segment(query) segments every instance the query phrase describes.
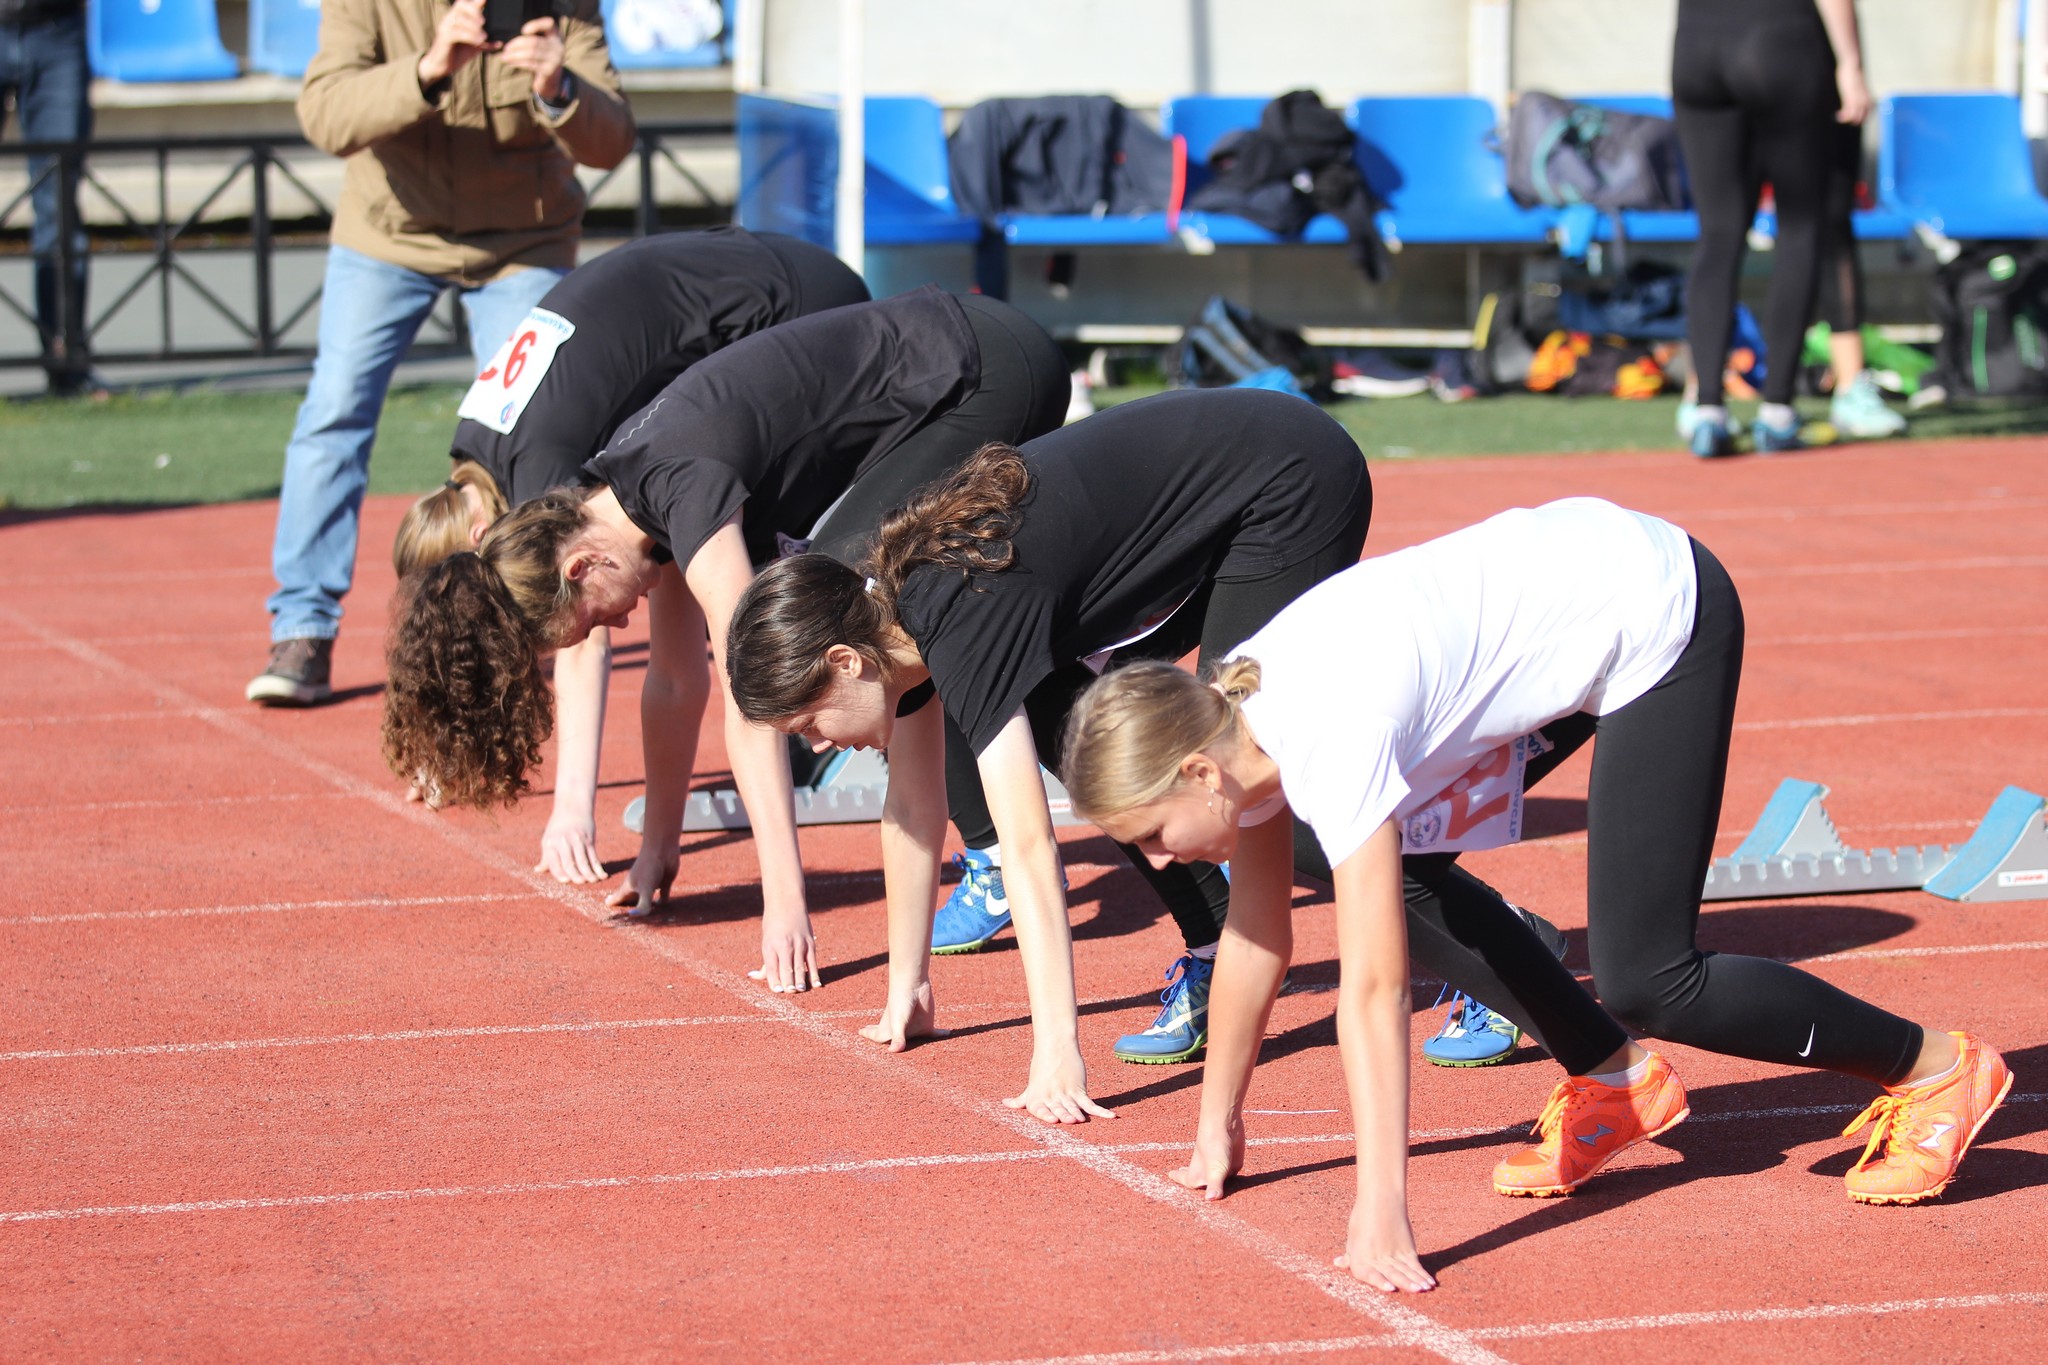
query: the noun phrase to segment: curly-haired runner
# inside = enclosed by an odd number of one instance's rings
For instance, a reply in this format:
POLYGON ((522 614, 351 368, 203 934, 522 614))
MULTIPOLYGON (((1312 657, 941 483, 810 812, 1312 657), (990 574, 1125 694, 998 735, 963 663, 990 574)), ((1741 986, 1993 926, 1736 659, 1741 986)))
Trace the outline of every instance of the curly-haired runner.
MULTIPOLYGON (((643 596, 652 616, 649 672, 641 695, 647 790, 641 852, 609 902, 642 913, 665 901, 678 867, 678 839, 709 682, 703 640, 722 655, 726 621, 757 566, 797 536, 849 556, 892 504, 988 440, 1023 440, 1058 425, 1070 396, 1068 373, 1055 343, 1007 304, 927 290, 805 317, 736 342, 682 373, 586 466, 595 490, 550 492, 521 505, 492 527, 472 554, 458 554, 406 580, 392 633, 384 747, 392 767, 441 802, 484 805, 515 801, 551 724, 540 656, 625 621, 643 596)), ((795 834, 791 781, 782 740, 727 713, 726 743, 761 862, 764 908, 762 977, 777 989, 799 990, 818 980, 795 834)))
MULTIPOLYGON (((1177 657, 1198 645, 1210 656, 1237 644, 1301 591, 1357 560, 1370 515, 1370 482, 1358 447, 1340 425, 1299 398, 1249 389, 1176 392, 1123 404, 1018 448, 990 447, 885 520, 864 574, 819 556, 798 556, 765 569, 735 611, 726 656, 730 696, 746 717, 826 746, 887 748, 891 775, 881 829, 891 937, 888 1003, 867 1037, 897 1050, 936 1029, 928 960, 947 795, 964 836, 980 819, 996 837, 1032 1008, 1035 1045, 1026 1087, 1008 1102, 1050 1122, 1109 1113, 1089 1098, 1079 1044, 1069 934, 1058 856, 1039 763, 1060 771, 1058 735, 1071 701, 1109 654, 1177 657), (955 751, 974 759, 965 781, 945 770, 955 751)), ((1139 866, 1169 908, 1185 943, 1152 1044, 1166 1044, 1150 1060, 1185 1059, 1202 1046, 1209 967, 1229 889, 1215 867, 1154 869, 1139 866)))
POLYGON ((1690 1112, 1671 1067, 1594 1014, 1578 986, 1560 986, 1553 960, 1504 911, 1442 885, 1460 851, 1515 839, 1526 766, 1537 752, 1554 761, 1596 736, 1588 800, 1588 939, 1595 981, 1608 1008, 1640 1034, 1779 1065, 1838 1070, 1888 1087, 1844 1133, 1874 1125, 1868 1147, 1846 1177, 1849 1197, 1863 1203, 1910 1204, 1939 1195, 2013 1078, 1998 1054, 1972 1035, 1931 1032, 1778 961, 1699 951, 1694 934, 1722 796, 1743 644, 1742 605, 1722 565, 1676 526, 1590 498, 1506 512, 1474 527, 1355 567, 1308 592, 1237 648, 1208 685, 1172 666, 1139 665, 1105 676, 1078 701, 1067 736, 1067 782, 1075 807, 1155 861, 1233 859, 1232 902, 1213 989, 1211 1044, 1193 1156, 1172 1178, 1215 1199, 1244 1162, 1243 1106, 1267 1020, 1292 951, 1289 810, 1308 821, 1335 871, 1340 974, 1338 1032, 1357 1133, 1357 1192, 1344 1252, 1353 1276, 1383 1289, 1428 1290, 1406 1209, 1408 980, 1409 928, 1424 923, 1492 966, 1508 1000, 1547 1028, 1543 1040, 1566 1071, 1538 1121, 1539 1143, 1505 1157, 1493 1174, 1502 1195, 1567 1195, 1620 1151, 1671 1128, 1690 1112))
MULTIPOLYGON (((587 485, 582 466, 608 442, 618 427, 690 366, 738 340, 794 318, 869 300, 861 278, 829 252, 793 238, 723 227, 654 236, 616 248, 575 269, 545 294, 476 379, 463 399, 450 449, 455 466, 446 486, 418 500, 401 521, 392 556, 401 578, 478 544, 488 526, 508 509, 555 487, 587 485)), ((598 850, 595 803, 610 655, 609 630, 599 626, 585 640, 557 651, 552 668, 557 726, 553 809, 541 840, 539 867, 565 882, 595 883, 606 877, 598 850)))

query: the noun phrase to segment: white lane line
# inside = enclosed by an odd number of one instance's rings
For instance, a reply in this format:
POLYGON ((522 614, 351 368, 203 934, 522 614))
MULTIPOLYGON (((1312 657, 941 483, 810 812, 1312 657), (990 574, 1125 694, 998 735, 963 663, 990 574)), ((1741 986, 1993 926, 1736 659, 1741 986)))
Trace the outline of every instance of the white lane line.
POLYGON ((1771 636, 1748 636, 1747 647, 1829 645, 1987 638, 2000 639, 2022 636, 2048 635, 2048 626, 2011 624, 2007 625, 1935 629, 1771 636))
POLYGON ((0 590, 18 588, 84 586, 100 584, 142 583, 156 583, 169 581, 210 580, 226 577, 262 577, 271 574, 270 568, 241 565, 215 568, 158 569, 41 577, 0 578, 0 590))
POLYGON ((39 1060, 198 1054, 252 1050, 526 1035, 579 1034, 610 1031, 766 1022, 761 1016, 749 1014, 592 1022, 451 1027, 371 1033, 152 1044, 68 1049, 34 1050, 0 1053, 0 1063, 39 1060))
POLYGON ((145 711, 112 712, 68 715, 49 715, 26 717, 0 717, 0 725, 31 729, 45 726, 91 724, 106 724, 177 719, 190 719, 203 718, 203 707, 173 708, 166 707, 145 711))
POLYGON ((1862 1317, 1868 1315, 2048 1305, 2048 1292, 2020 1292, 1857 1303, 1817 1305, 1793 1308, 1764 1308, 1720 1310, 1471 1329, 1472 1336, 1495 1340, 1507 1340, 1695 1326, 1744 1324, 1862 1317))
POLYGON ((89 911, 54 914, 0 917, 0 929, 24 925, 44 925, 104 921, 166 919, 348 909, 391 909, 529 901, 537 898, 530 894, 508 893, 481 893, 456 896, 405 897, 375 897, 135 910, 89 911))
POLYGON ((2048 950, 2048 940, 1987 944, 1915 947, 1845 951, 1813 958, 1795 959, 1802 965, 1835 962, 1851 962, 1867 959, 1915 958, 2034 951, 2048 950))
POLYGON ((1900 713, 1879 713, 1758 721, 1737 722, 1733 728, 1738 731, 1769 731, 1992 719, 2038 718, 2048 715, 2048 707, 2005 707, 1946 711, 1931 711, 1900 713))
POLYGON ((96 813, 132 810, 155 810, 234 805, 268 804, 273 802, 347 799, 344 793, 330 791, 249 794, 212 797, 196 797, 111 801, 35 803, 0 807, 0 815, 20 815, 50 813, 96 813))
MULTIPOLYGON (((194 1200, 147 1204, 107 1205, 0 1212, 0 1224, 76 1220, 103 1217, 156 1216, 436 1199, 498 1197, 570 1190, 795 1178, 1050 1160, 1068 1157, 1059 1144, 1042 1144, 1022 1149, 870 1158, 705 1171, 569 1178, 554 1180, 194 1200)), ((1829 1104, 1693 1114, 1694 1124, 1854 1113, 1863 1105, 1829 1104)), ((1528 1137, 1530 1123, 1413 1131, 1411 1145, 1487 1137, 1511 1142, 1528 1137)), ((1136 1155, 1187 1153, 1186 1140, 1091 1144, 1066 1134, 1068 1142, 1087 1147, 1096 1164, 1136 1155)), ((1269 1135, 1247 1139, 1248 1149, 1352 1144, 1352 1132, 1300 1135, 1269 1135)), ((1186 1198, 1187 1193, 1154 1176, 1176 1193, 1173 1202, 1185 1210, 1207 1202, 1186 1198)), ((2048 1093, 2009 1095, 2007 1104, 2041 1102, 2048 1093)))
MULTIPOLYGON (((1806 1307, 1717 1310, 1621 1318, 1521 1324, 1464 1329, 1467 1336, 1483 1340, 1522 1340, 1561 1336, 1641 1331, 1681 1327, 1787 1322, 1940 1311, 2048 1306, 2048 1293, 2018 1292, 2014 1293, 1939 1297, 1871 1303, 1811 1305, 1806 1307)), ((1395 1347, 1404 1344, 1384 1335, 1228 1344, 1037 1357, 963 1363, 959 1365, 1190 1365, 1197 1362, 1323 1354, 1395 1347)))
MULTIPOLYGON (((112 636, 81 637, 83 643, 96 646, 171 645, 221 642, 230 640, 246 642, 249 638, 248 630, 201 633, 116 635, 112 636)), ((0 651, 25 650, 60 650, 60 647, 40 639, 0 641, 0 651)))
POLYGON ((1945 559, 1881 561, 1858 563, 1837 562, 1773 566, 1745 577, 1744 590, 1787 578, 1850 575, 1917 573, 1995 569, 2023 569, 2048 567, 2048 556, 1984 556, 1945 559))

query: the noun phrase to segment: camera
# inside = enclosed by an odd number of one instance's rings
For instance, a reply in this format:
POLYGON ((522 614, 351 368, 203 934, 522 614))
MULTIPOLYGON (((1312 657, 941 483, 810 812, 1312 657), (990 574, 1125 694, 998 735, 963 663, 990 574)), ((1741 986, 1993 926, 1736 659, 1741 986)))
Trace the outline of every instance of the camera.
POLYGON ((573 0, 485 0, 484 23, 487 41, 501 44, 519 36, 527 22, 546 17, 563 18, 573 9, 573 0))

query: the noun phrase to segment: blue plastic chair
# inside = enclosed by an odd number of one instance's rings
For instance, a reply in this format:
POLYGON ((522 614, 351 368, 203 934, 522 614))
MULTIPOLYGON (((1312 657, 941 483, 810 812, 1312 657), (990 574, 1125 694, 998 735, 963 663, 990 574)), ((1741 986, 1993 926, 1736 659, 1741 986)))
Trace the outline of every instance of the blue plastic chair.
POLYGON ((251 0, 249 16, 249 63, 255 70, 291 78, 301 77, 317 49, 321 0, 251 0))
POLYGON ((138 83, 233 79, 239 75, 239 62, 220 42, 218 19, 212 0, 89 0, 87 32, 89 61, 95 73, 108 79, 138 83))
POLYGON ((1370 186, 1388 207, 1381 217, 1382 230, 1392 241, 1440 244, 1541 244, 1557 220, 1554 209, 1521 207, 1508 195, 1503 159, 1492 143, 1497 118, 1491 103, 1471 95, 1363 98, 1350 106, 1349 119, 1360 140, 1360 164, 1370 186))
MULTIPOLYGON (((835 242, 838 157, 838 116, 834 103, 742 94, 737 101, 737 136, 741 171, 736 217, 742 225, 755 230, 782 232, 830 248, 835 242)), ((874 246, 977 242, 982 232, 977 220, 960 213, 951 195, 942 118, 937 106, 923 97, 869 96, 865 101, 865 239, 874 246)))
POLYGON ((683 48, 666 46, 659 33, 630 13, 622 20, 615 16, 622 5, 630 5, 634 0, 603 0, 602 9, 613 66, 621 70, 696 68, 722 65, 730 60, 734 0, 721 0, 725 23, 718 37, 693 47, 683 48))
POLYGON ((1967 239, 2048 237, 2048 204, 2035 185, 2017 98, 2002 93, 1896 95, 1880 103, 1879 195, 1882 202, 1903 215, 1951 238, 1967 239))
MULTIPOLYGON (((1160 125, 1166 136, 1185 138, 1188 169, 1187 193, 1191 197, 1208 178, 1203 166, 1216 143, 1228 132, 1256 127, 1270 97, 1197 95, 1171 98, 1161 106, 1160 125)), ((1298 239, 1282 237, 1244 219, 1228 214, 1198 212, 1182 214, 1182 224, 1221 245, 1286 244, 1295 241, 1323 244, 1341 244, 1348 240, 1344 225, 1331 215, 1321 214, 1312 219, 1298 239)))

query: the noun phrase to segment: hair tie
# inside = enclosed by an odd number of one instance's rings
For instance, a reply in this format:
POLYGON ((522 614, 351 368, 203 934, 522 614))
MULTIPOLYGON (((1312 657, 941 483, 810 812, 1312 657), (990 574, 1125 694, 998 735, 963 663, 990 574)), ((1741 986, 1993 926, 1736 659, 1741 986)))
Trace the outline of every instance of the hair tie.
POLYGON ((455 490, 459 490, 464 486, 453 478, 444 480, 444 489, 455 490))
POLYGON ((864 591, 867 595, 872 595, 877 584, 877 579, 873 576, 867 576, 865 580, 864 591))

